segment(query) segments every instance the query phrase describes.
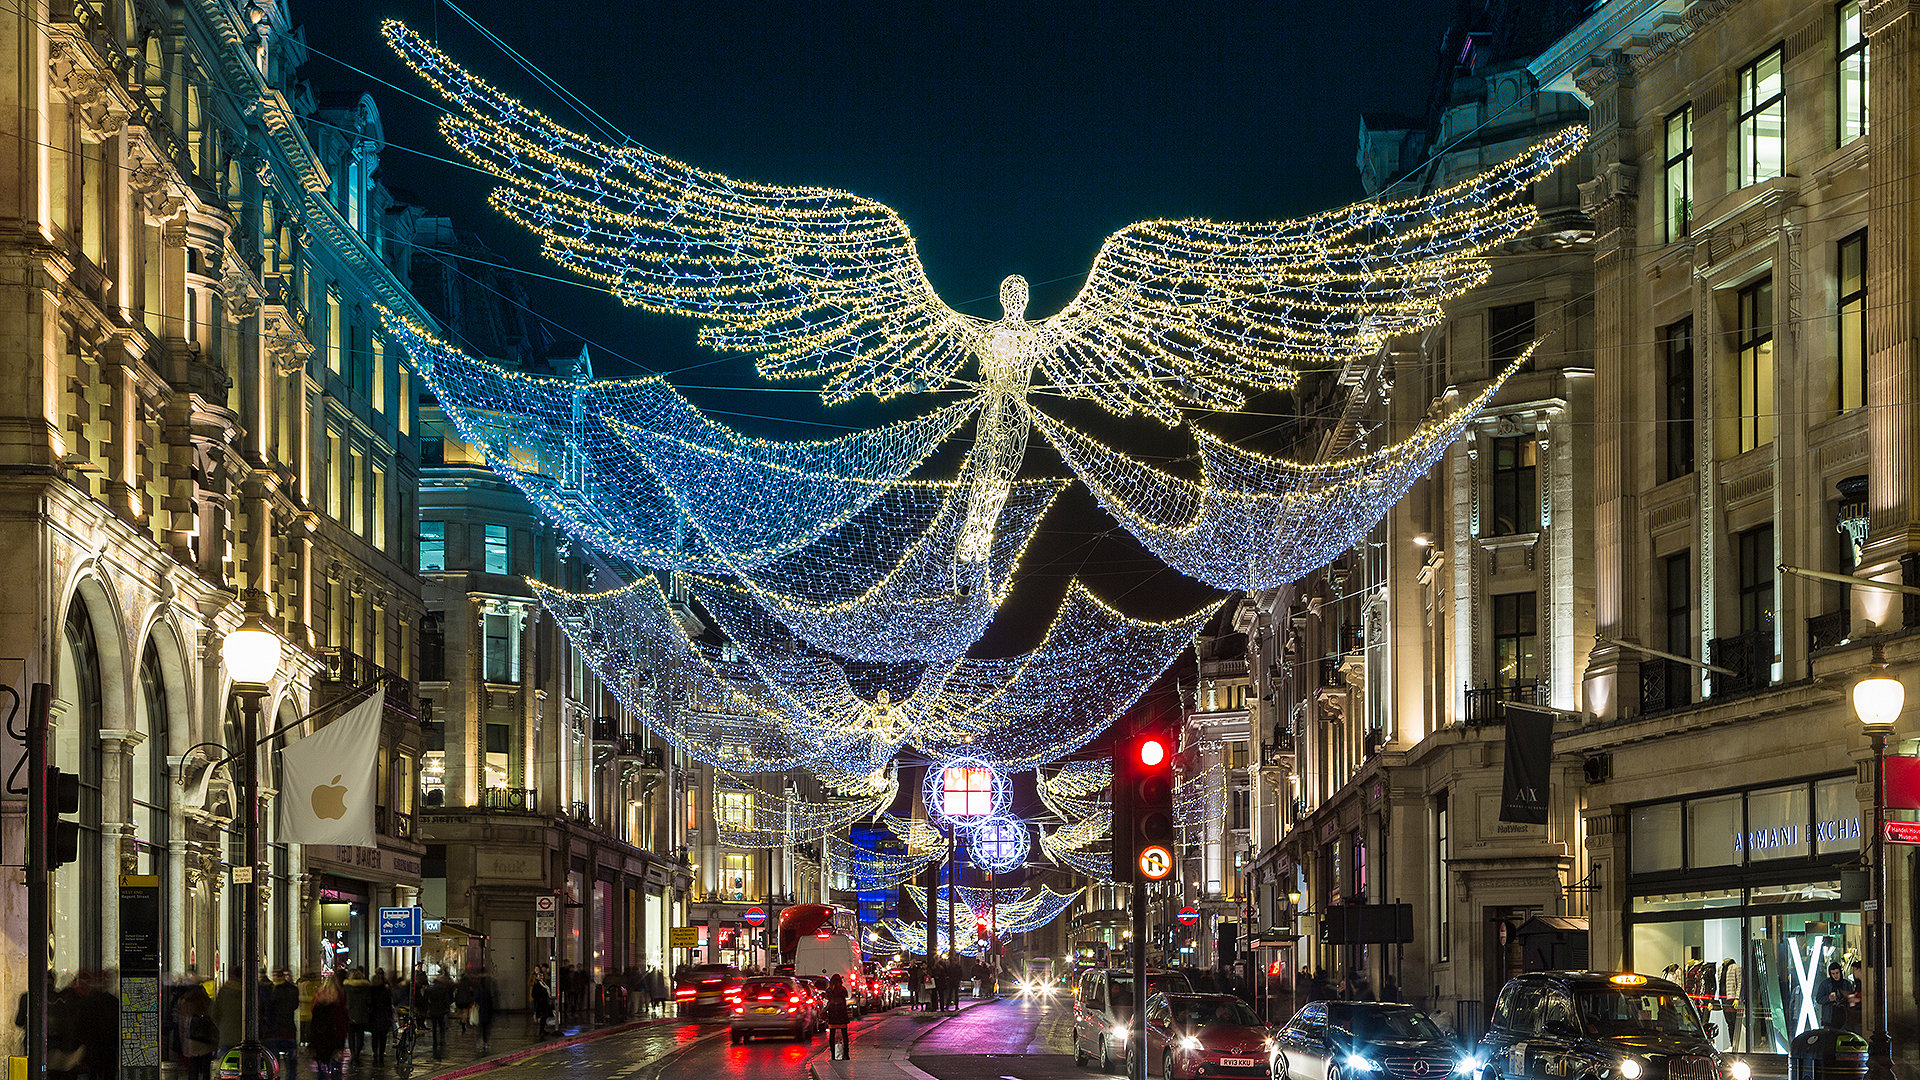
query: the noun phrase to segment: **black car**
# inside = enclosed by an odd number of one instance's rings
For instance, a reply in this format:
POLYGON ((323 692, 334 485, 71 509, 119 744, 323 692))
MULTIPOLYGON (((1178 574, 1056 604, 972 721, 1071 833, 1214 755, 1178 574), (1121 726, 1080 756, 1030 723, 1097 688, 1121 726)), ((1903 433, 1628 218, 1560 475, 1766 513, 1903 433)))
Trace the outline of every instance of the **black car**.
POLYGON ((1545 972, 1525 974, 1509 981, 1498 998, 1489 1030, 1479 1045, 1480 1080, 1519 1080, 1547 1076, 1606 1080, 1750 1080, 1752 1070, 1746 1062, 1723 1055, 1713 1045, 1714 1028, 1703 1021, 1683 988, 1669 981, 1631 973, 1545 972))
POLYGON ((1409 1005, 1390 1003, 1323 1001, 1307 1004, 1270 1041, 1270 1069, 1277 1080, 1448 1080, 1471 1058, 1423 1012, 1409 1005))

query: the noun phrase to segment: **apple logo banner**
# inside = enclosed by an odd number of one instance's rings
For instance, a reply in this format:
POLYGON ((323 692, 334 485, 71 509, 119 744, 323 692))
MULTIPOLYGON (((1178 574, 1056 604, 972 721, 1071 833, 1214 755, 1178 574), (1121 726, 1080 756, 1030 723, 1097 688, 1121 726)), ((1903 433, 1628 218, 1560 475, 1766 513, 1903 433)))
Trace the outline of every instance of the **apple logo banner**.
POLYGON ((315 732, 281 749, 282 792, 282 838, 294 843, 378 847, 373 809, 381 722, 385 696, 383 688, 315 732))

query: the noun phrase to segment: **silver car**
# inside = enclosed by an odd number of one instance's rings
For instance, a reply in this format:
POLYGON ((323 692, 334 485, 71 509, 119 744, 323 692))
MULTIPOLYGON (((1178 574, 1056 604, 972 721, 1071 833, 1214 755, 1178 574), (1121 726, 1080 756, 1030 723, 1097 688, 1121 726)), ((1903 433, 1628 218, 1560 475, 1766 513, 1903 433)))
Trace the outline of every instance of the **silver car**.
POLYGON ((793 977, 755 977, 745 981, 730 1010, 730 1042, 737 1046, 759 1034, 782 1034, 798 1041, 811 1042, 818 1021, 810 990, 793 977))

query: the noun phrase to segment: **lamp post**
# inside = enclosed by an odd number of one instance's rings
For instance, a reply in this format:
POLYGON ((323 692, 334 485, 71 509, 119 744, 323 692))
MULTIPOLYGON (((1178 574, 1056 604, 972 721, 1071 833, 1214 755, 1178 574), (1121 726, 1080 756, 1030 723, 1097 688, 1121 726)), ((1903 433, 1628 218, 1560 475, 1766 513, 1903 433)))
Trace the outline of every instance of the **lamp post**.
POLYGON ((1851 696, 1853 708, 1871 738, 1874 755, 1873 780, 1872 889, 1873 918, 1870 923, 1874 981, 1875 1028, 1869 1040, 1868 1076, 1874 1080, 1893 1080, 1892 1049, 1889 1025, 1889 953, 1885 907, 1887 888, 1885 852, 1885 807, 1884 768, 1886 743, 1904 703, 1904 684, 1887 673, 1882 646, 1876 645, 1873 656, 1878 670, 1853 686, 1851 696))
POLYGON ((225 636, 221 655, 233 680, 233 692, 241 699, 243 720, 239 753, 240 787, 238 791, 245 865, 233 868, 241 914, 240 943, 242 1040, 240 1046, 240 1080, 259 1080, 263 1077, 258 988, 253 970, 260 960, 258 870, 260 863, 260 813, 258 787, 259 709, 282 660, 281 640, 256 613, 248 613, 240 627, 225 636))

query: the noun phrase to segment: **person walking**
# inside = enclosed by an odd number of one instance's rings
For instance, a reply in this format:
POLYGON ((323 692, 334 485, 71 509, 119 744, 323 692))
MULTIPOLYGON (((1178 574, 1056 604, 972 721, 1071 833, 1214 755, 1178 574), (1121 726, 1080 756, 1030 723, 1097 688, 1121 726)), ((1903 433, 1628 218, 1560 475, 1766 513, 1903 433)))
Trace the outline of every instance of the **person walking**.
POLYGON ((372 1065, 377 1068, 384 1065, 385 1048, 392 1025, 394 1009, 394 997, 384 969, 377 969, 368 987, 367 1026, 372 1038, 372 1065))
POLYGON ((322 979, 314 993, 305 1040, 309 1055, 318 1076, 323 1080, 337 1080, 342 1074, 342 1060, 346 1053, 349 1025, 348 1012, 344 993, 339 983, 329 976, 322 979))
POLYGON ((449 1012, 453 1006, 454 996, 453 981, 443 968, 427 985, 424 994, 425 1013, 431 1027, 433 1052, 436 1060, 444 1060, 448 1026, 449 1012))
POLYGON ((536 1024, 536 1038, 544 1041, 548 1032, 548 1020, 553 1010, 554 1001, 552 991, 548 985, 546 968, 538 968, 529 991, 533 1017, 536 1024))
POLYGON ((1844 1029, 1847 1023, 1849 998, 1857 992, 1857 987, 1844 976, 1841 962, 1836 961, 1828 964, 1826 976, 1817 982, 1814 991, 1814 999, 1818 1008, 1821 1027, 1833 1029, 1844 1029))
POLYGON ((469 1032, 472 1026, 472 1009, 474 1002, 473 976, 471 971, 464 971, 454 985, 452 1005, 455 1014, 461 1024, 463 1034, 469 1032))
POLYGON ((473 1007, 478 1035, 478 1047, 482 1054, 490 1052, 490 1038, 495 1009, 495 995, 491 977, 483 971, 473 977, 473 1007))
POLYGON ((366 1033, 369 1023, 371 984, 363 967, 355 967, 341 984, 348 1022, 348 1037, 352 1058, 357 1062, 364 1054, 366 1033))
POLYGON ((923 1010, 927 1007, 922 997, 925 985, 925 972, 921 965, 917 963, 910 967, 908 974, 908 982, 914 1005, 923 1010))
POLYGON ((220 1031, 212 1016, 213 1003, 202 986, 192 982, 182 989, 175 1002, 173 1011, 176 1048, 183 1075, 189 1080, 208 1080, 212 1056, 219 1047, 220 1031))
POLYGON ((636 1015, 643 1017, 651 1017, 653 1001, 649 971, 643 972, 632 972, 630 978, 636 1015))
POLYGON ((850 1013, 847 987, 840 973, 836 973, 831 977, 826 994, 827 1002, 827 1020, 829 1035, 829 1057, 850 1060, 851 1052, 849 1037, 850 1013))
POLYGON ((235 967, 230 969, 228 978, 219 988, 212 1003, 212 1016, 217 1028, 217 1055, 223 1058, 227 1051, 238 1045, 243 1040, 242 995, 245 979, 244 968, 235 967))
POLYGON ((283 1074, 293 1070, 297 1062, 296 1052, 299 1038, 299 1013, 301 1005, 299 987, 292 981, 289 968, 280 968, 275 973, 274 982, 264 985, 267 1007, 260 1010, 262 1039, 266 1047, 280 1059, 283 1074))

